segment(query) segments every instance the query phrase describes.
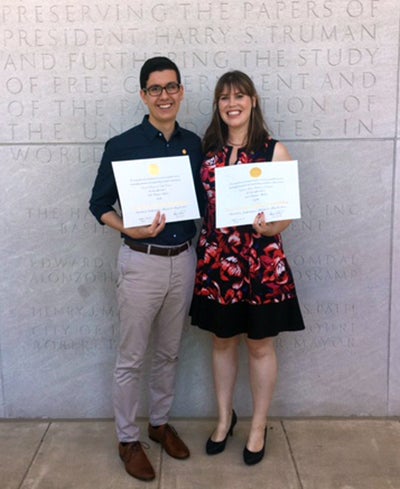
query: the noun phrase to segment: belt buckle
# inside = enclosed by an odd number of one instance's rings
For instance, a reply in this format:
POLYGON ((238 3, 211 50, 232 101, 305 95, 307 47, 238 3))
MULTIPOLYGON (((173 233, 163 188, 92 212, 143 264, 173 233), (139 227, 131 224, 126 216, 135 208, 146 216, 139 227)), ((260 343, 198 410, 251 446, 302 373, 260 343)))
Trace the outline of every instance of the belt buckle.
POLYGON ((149 244, 147 246, 146 254, 150 255, 151 254, 151 250, 152 246, 153 245, 149 244))

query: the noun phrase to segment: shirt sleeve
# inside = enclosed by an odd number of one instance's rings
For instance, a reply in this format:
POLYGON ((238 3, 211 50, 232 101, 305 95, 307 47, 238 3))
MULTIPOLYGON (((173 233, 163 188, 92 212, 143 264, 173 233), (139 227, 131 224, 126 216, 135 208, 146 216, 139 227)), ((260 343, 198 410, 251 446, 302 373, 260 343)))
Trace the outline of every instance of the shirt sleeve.
POLYGON ((111 211, 115 211, 113 206, 118 199, 118 192, 112 168, 109 147, 109 143, 107 141, 103 154, 96 178, 94 184, 91 197, 89 203, 89 208, 91 212, 100 224, 104 225, 101 219, 102 215, 111 211))

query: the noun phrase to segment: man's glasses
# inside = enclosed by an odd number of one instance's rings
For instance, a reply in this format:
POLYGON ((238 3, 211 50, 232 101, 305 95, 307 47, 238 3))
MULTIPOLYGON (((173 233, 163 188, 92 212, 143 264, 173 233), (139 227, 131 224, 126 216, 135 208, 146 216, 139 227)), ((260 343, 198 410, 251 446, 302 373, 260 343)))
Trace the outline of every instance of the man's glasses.
POLYGON ((157 85, 153 85, 149 87, 143 89, 144 92, 149 94, 151 96, 160 96, 165 88, 166 93, 171 95, 179 92, 181 86, 179 83, 175 82, 171 82, 164 86, 157 85))

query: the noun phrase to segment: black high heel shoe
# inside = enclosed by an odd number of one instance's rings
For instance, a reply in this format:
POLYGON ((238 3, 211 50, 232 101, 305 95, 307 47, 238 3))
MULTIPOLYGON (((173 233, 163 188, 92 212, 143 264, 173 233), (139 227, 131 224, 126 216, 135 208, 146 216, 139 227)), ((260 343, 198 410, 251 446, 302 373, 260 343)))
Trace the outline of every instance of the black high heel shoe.
POLYGON ((228 436, 232 436, 233 434, 233 429, 237 422, 237 418, 236 414, 234 410, 232 410, 232 417, 230 427, 226 436, 223 441, 216 442, 212 440, 210 436, 206 444, 206 453, 209 455, 214 455, 220 453, 224 451, 228 436))
POLYGON ((243 458, 244 462, 248 465, 254 465, 258 463, 263 459, 265 452, 266 441, 267 435, 267 428, 266 426, 264 433, 264 444, 261 450, 256 452, 253 452, 247 449, 246 445, 243 451, 243 458))

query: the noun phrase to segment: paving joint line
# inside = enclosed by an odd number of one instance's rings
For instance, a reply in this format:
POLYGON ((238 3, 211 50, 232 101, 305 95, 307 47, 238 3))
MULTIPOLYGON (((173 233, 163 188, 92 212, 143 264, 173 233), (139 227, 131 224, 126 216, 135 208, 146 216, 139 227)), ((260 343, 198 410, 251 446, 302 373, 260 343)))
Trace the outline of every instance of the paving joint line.
POLYGON ((297 463, 296 462, 292 447, 290 442, 288 434, 285 427, 283 419, 282 421, 281 419, 280 423, 282 427, 291 458, 300 487, 300 489, 304 489, 304 485, 303 485, 298 467, 297 463))

